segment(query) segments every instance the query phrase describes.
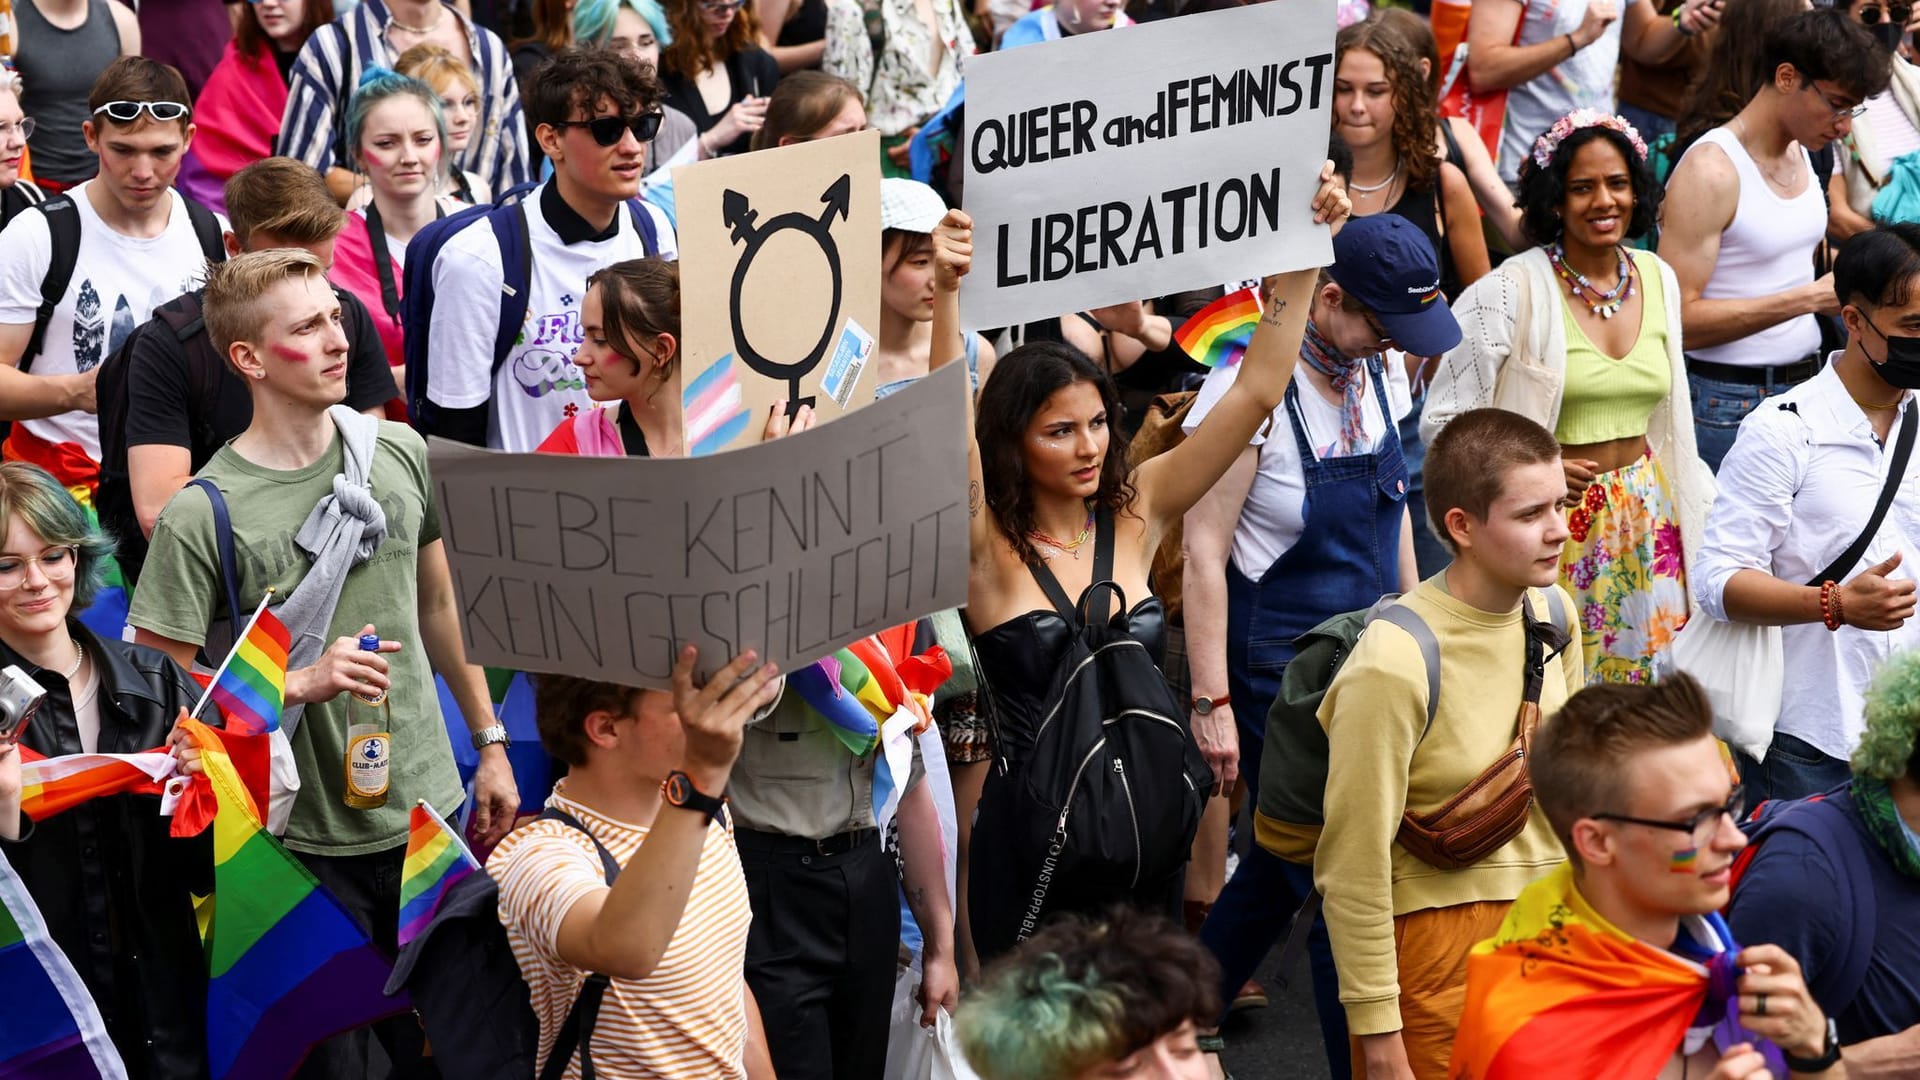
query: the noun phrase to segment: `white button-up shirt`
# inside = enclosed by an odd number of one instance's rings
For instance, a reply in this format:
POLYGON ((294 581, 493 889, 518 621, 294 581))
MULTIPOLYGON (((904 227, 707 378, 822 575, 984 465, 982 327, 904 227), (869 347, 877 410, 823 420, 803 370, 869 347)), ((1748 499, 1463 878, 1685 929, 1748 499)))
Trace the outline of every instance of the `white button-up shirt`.
MULTIPOLYGON (((1699 607, 1714 618, 1727 619, 1724 596, 1727 583, 1741 569, 1756 569, 1793 584, 1803 584, 1845 552, 1866 526, 1884 484, 1901 425, 1920 422, 1920 409, 1910 396, 1893 427, 1885 450, 1877 442, 1870 422, 1830 364, 1815 377, 1781 395, 1764 399, 1746 418, 1718 473, 1719 490, 1694 567, 1693 592, 1699 607)), ((1864 691, 1881 662, 1893 653, 1920 646, 1920 617, 1889 633, 1845 627, 1831 633, 1819 622, 1783 627, 1784 669, 1782 705, 1776 731, 1795 735, 1832 757, 1848 758, 1863 730, 1864 691)), ((1858 564, 1833 576, 1843 582, 1899 552, 1905 557, 1889 577, 1912 579, 1920 561, 1920 450, 1909 461, 1891 507, 1858 564)))

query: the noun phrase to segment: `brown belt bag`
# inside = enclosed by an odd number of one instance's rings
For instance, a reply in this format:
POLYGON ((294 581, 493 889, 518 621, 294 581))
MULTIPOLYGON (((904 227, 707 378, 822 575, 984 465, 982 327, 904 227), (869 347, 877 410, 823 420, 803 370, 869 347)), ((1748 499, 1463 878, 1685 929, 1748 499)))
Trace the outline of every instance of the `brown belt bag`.
POLYGON ((1423 813, 1406 812, 1396 837, 1402 847, 1422 861, 1442 870, 1457 870, 1471 866, 1513 840, 1525 828, 1534 798, 1526 762, 1541 715, 1539 701, 1543 683, 1547 644, 1553 645, 1556 654, 1568 644, 1568 634, 1556 623, 1535 622, 1530 605, 1523 596, 1522 612, 1526 641, 1526 678, 1513 742, 1505 753, 1438 809, 1423 813))

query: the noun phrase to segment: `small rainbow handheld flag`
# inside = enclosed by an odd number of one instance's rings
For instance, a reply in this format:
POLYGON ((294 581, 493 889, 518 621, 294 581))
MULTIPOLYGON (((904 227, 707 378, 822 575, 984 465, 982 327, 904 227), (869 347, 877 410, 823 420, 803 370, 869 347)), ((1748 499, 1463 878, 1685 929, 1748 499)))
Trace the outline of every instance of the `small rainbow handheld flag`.
POLYGON ((197 718, 209 697, 218 704, 226 718, 226 729, 246 735, 278 730, 284 705, 284 692, 290 645, 290 633, 267 607, 273 592, 270 588, 248 623, 247 628, 215 674, 212 684, 191 713, 197 718))
POLYGON ((1198 363, 1209 368, 1229 367, 1239 362, 1249 345, 1261 313, 1258 290, 1252 286, 1224 295, 1189 317, 1174 337, 1175 342, 1198 363))
POLYGON ((398 926, 398 944, 403 948, 427 927, 445 895, 452 885, 479 868, 479 863, 455 830, 422 799, 411 811, 409 834, 403 869, 398 926))

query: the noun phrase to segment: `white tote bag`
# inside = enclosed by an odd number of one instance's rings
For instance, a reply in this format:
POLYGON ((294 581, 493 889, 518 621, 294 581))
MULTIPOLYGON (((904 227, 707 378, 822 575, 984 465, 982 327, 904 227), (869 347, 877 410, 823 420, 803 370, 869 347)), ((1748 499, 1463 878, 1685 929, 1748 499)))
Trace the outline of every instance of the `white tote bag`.
POLYGON ((1714 711, 1714 734, 1758 762, 1765 759, 1781 708, 1783 651, 1780 627, 1721 621, 1696 609, 1671 643, 1663 669, 1687 672, 1701 684, 1714 711))

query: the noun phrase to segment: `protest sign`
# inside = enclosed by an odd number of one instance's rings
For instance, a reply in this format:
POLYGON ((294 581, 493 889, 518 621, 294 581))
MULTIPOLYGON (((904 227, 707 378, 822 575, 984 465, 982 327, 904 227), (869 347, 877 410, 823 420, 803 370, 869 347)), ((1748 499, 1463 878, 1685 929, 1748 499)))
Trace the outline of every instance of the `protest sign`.
POLYGON ((1331 262, 1328 229, 1313 223, 1310 205, 1327 148, 1333 77, 1334 0, 1273 0, 1265 3, 1083 35, 972 58, 966 79, 965 205, 974 222, 974 270, 962 283, 962 322, 973 329, 1017 325, 1066 313, 1331 262))
POLYGON ((871 401, 873 380, 860 378, 872 357, 880 314, 879 133, 870 131, 689 165, 674 170, 682 294, 683 393, 689 454, 698 455, 750 445, 758 439, 769 408, 777 400, 811 404, 822 422, 871 401))
POLYGON ((864 410, 856 422, 833 424, 731 453, 688 459, 569 457, 482 451, 436 438, 430 443, 430 463, 469 661, 517 670, 563 673, 641 687, 666 688, 680 646, 696 644, 703 677, 746 647, 788 672, 866 635, 966 601, 968 556, 965 367, 953 364, 864 410))

